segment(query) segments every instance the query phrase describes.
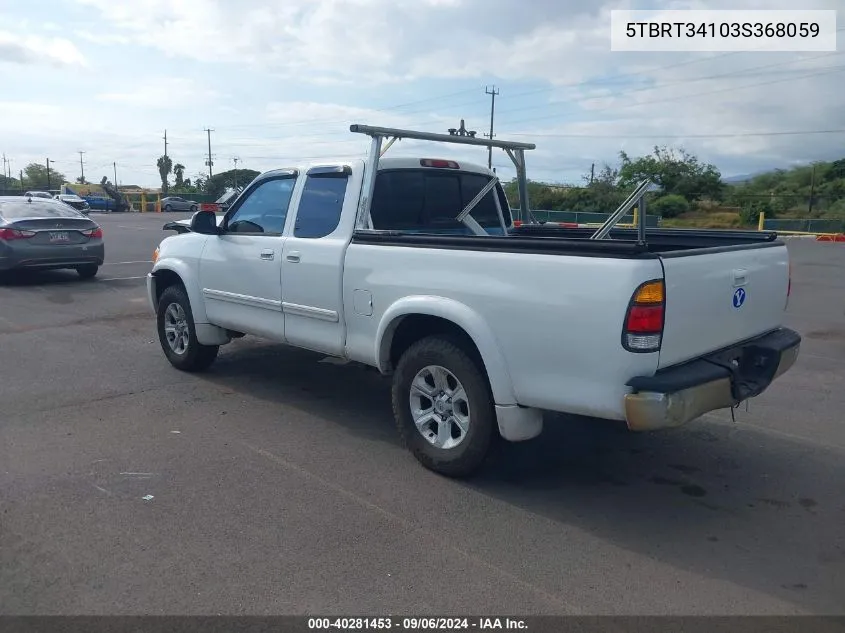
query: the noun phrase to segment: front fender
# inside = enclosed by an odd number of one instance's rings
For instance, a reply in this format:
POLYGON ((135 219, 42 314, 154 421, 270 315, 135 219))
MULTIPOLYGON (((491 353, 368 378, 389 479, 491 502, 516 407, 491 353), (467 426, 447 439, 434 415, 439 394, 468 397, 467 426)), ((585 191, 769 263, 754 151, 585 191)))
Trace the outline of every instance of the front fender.
POLYGON ((205 324, 209 323, 205 309, 204 301, 197 275, 193 267, 187 261, 174 257, 166 257, 157 261, 154 265, 151 272, 154 277, 164 271, 168 271, 179 276, 186 290, 191 306, 191 310, 193 314, 194 322, 198 324, 205 324))
POLYGON ((494 334, 485 320, 480 314, 464 304, 452 299, 435 296, 409 296, 398 300, 385 311, 378 326, 376 337, 376 357, 379 363, 379 369, 383 372, 387 371, 389 364, 390 350, 394 334, 403 317, 410 315, 424 315, 442 318, 451 322, 462 328, 472 339, 479 351, 489 380, 495 403, 499 405, 512 405, 517 403, 511 378, 503 355, 494 334))

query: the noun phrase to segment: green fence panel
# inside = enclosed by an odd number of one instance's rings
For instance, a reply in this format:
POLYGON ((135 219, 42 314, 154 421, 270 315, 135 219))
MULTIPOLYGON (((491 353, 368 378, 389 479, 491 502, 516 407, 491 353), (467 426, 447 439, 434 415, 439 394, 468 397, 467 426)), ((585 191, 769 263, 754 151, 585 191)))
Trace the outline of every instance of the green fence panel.
POLYGON ((764 219, 764 229, 775 231, 795 231, 813 233, 838 233, 845 232, 845 219, 764 219))

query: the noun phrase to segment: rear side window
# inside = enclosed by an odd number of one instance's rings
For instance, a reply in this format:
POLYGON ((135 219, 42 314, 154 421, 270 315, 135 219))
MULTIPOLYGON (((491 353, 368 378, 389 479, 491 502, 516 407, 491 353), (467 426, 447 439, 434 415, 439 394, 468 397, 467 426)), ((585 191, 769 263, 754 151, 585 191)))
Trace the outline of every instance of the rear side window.
POLYGON ((302 238, 320 238, 331 234, 337 227, 339 223, 348 183, 348 175, 334 173, 321 175, 308 175, 298 208, 294 230, 294 236, 302 238))
MULTIPOLYGON (((454 219, 489 181, 489 177, 477 174, 428 170, 397 170, 380 172, 377 178, 371 209, 373 228, 379 230, 466 230, 466 226, 454 219)), ((480 202, 471 213, 473 217, 483 228, 496 228, 500 226, 492 190, 480 202)), ((511 223, 507 206, 503 206, 506 224, 511 223)))

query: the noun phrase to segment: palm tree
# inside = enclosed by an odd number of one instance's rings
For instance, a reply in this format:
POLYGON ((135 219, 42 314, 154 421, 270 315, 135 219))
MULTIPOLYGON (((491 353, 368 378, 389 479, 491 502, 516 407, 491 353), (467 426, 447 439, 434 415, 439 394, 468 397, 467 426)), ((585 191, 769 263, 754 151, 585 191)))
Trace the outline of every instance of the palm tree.
POLYGON ((167 195, 168 189, 168 177, 172 170, 173 164, 169 156, 163 155, 157 161, 157 168, 161 178, 162 184, 162 192, 167 195))
POLYGON ((175 176, 175 181, 174 188, 180 189, 184 186, 183 175, 184 177, 185 166, 178 162, 173 168, 175 176))

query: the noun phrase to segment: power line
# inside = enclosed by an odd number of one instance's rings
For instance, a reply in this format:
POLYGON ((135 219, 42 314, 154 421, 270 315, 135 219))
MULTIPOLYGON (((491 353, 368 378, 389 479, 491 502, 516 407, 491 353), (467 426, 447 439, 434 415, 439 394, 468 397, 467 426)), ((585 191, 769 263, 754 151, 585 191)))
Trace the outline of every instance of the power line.
POLYGON ((656 134, 622 135, 618 134, 608 135, 583 134, 579 133, 568 134, 526 133, 513 133, 509 136, 524 137, 578 138, 589 138, 596 139, 603 138, 612 139, 616 138, 635 139, 640 138, 644 139, 653 138, 718 138, 751 137, 785 136, 800 135, 831 134, 838 134, 845 133, 845 129, 832 129, 827 130, 781 131, 724 133, 708 134, 656 134))
MULTIPOLYGON (((775 84, 793 80, 795 78, 788 78, 762 82, 752 83, 739 86, 731 86, 724 88, 696 93, 679 95, 659 99, 621 104, 613 104, 606 107, 593 110, 589 113, 593 114, 610 110, 619 110, 632 107, 698 97, 703 96, 707 96, 724 92, 741 90, 749 88, 775 84)), ((845 65, 841 66, 829 67, 820 72, 806 74, 798 77, 797 79, 803 79, 828 74, 845 71, 845 65)), ((510 125, 559 118, 562 113, 557 113, 552 115, 523 119, 509 122, 510 125)))

